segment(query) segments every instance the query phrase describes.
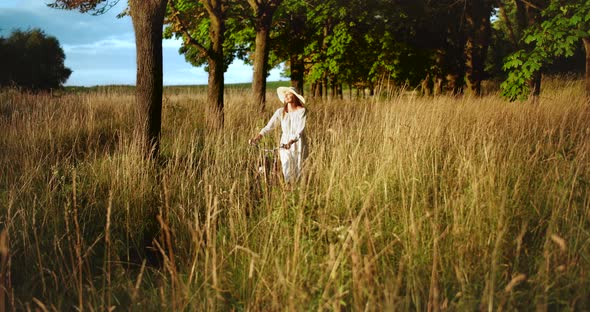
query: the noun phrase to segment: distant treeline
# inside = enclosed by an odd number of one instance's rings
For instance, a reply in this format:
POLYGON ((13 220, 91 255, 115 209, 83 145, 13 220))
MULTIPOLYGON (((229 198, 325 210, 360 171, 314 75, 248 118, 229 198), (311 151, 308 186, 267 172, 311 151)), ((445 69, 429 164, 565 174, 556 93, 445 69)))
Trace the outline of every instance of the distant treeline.
MULTIPOLYGON (((64 87, 64 91, 69 92, 90 92, 94 93, 98 92, 107 93, 127 93, 134 92, 137 88, 133 85, 98 85, 96 86, 68 86, 64 87)), ((165 92, 175 93, 198 92, 206 92, 208 87, 205 83, 201 85, 171 85, 163 87, 165 92)), ((252 85, 253 84, 249 83, 234 83, 225 85, 226 89, 231 90, 250 90, 252 85)), ((289 86, 289 81, 273 81, 271 82, 267 82, 267 90, 274 90, 280 86, 289 86)))

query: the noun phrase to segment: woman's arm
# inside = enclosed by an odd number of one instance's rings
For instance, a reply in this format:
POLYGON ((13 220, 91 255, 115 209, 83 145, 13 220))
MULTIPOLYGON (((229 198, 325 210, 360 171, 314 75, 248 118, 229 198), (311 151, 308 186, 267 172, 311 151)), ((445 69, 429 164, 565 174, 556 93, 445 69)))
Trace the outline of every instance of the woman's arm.
POLYGON ((280 123, 281 109, 278 109, 273 115, 270 119, 266 126, 260 130, 260 131, 253 139, 249 140, 250 145, 251 144, 257 144, 264 135, 269 132, 276 128, 280 123))
POLYGON ((258 133, 262 136, 271 131, 280 125, 280 120, 282 113, 282 109, 277 109, 265 127, 261 129, 260 133, 258 133))

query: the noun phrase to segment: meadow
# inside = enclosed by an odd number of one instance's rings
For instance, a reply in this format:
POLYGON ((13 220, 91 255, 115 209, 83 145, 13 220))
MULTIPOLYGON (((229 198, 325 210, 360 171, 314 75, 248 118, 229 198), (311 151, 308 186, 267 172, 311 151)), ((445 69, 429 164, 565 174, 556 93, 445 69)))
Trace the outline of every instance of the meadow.
MULTIPOLYGON (((134 120, 134 95, 129 88, 99 88, 85 91, 73 90, 55 95, 22 93, 14 90, 0 90, 0 309, 55 311, 79 310, 208 311, 355 311, 590 310, 590 112, 580 80, 546 79, 539 103, 507 102, 494 93, 481 97, 425 97, 393 88, 375 97, 318 100, 309 98, 307 132, 311 149, 303 178, 295 185, 266 184, 257 172, 258 150, 246 144, 280 105, 272 88, 268 92, 267 112, 259 113, 253 105, 247 88, 228 88, 226 96, 225 128, 214 133, 204 130, 206 91, 201 88, 167 88, 164 93, 161 160, 145 160, 130 139, 134 120)), ((261 141, 262 146, 274 146, 278 133, 261 141)))

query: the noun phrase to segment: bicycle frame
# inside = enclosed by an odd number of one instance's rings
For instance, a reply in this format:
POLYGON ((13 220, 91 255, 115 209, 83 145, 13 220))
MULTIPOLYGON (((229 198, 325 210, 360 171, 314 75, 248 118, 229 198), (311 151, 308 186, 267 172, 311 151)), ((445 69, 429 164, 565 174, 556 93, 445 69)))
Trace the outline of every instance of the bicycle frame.
POLYGON ((261 183, 268 187, 278 182, 282 179, 282 172, 280 167, 280 163, 278 155, 278 151, 283 147, 265 148, 261 147, 257 145, 254 145, 258 151, 258 155, 256 161, 255 174, 259 179, 261 183))

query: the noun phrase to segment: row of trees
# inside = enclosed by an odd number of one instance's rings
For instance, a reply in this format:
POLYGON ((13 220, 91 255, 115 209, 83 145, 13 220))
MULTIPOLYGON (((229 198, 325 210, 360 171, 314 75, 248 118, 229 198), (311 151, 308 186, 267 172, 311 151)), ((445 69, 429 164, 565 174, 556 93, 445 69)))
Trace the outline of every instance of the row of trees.
POLYGON ((8 86, 21 88, 34 91, 55 89, 61 87, 67 80, 71 74, 71 70, 64 66, 65 55, 56 37, 48 36, 40 29, 32 29, 27 31, 17 30, 13 31, 8 38, 0 37, 0 87, 8 86))
MULTIPOLYGON (((504 86, 504 95, 511 100, 540 93, 540 75, 557 56, 581 55, 581 40, 588 37, 587 16, 590 1, 542 0, 414 0, 249 0, 217 1, 220 10, 211 10, 194 0, 170 0, 166 36, 183 38, 185 44, 181 50, 189 61, 195 64, 226 68, 236 57, 254 63, 253 90, 260 108, 264 109, 264 80, 269 68, 285 61, 293 85, 301 89, 304 84, 311 85, 311 96, 337 95, 342 92, 342 85, 373 89, 383 78, 414 87, 421 85, 426 92, 434 94, 453 93, 481 94, 484 79, 508 79, 504 86), (214 36, 206 31, 212 25, 220 25, 214 36), (207 55, 213 50, 218 54, 216 60, 207 55), (515 53, 505 65, 503 60, 515 53), (215 49, 207 49, 211 44, 217 44, 215 49)), ((217 80, 210 80, 210 87, 214 86, 217 80)), ((222 109, 219 95, 217 108, 222 109)))
MULTIPOLYGON (((265 84, 269 69, 285 62, 292 85, 302 90, 303 85, 309 85, 312 96, 339 95, 344 85, 373 89, 379 81, 385 79, 401 84, 421 86, 431 94, 460 93, 481 94, 483 80, 488 79, 490 73, 506 77, 501 68, 503 59, 511 54, 503 68, 509 70, 503 95, 510 99, 527 96, 531 90, 537 95, 540 90, 540 73, 557 56, 572 56, 582 39, 587 40, 590 0, 575 1, 567 0, 308 0, 157 0, 150 1, 128 0, 129 10, 136 34, 138 71, 137 84, 137 99, 147 144, 157 152, 161 109, 162 81, 161 36, 182 38, 183 45, 180 51, 195 66, 205 65, 209 75, 209 129, 217 129, 223 126, 223 74, 231 62, 237 58, 254 64, 253 88, 256 104, 263 110, 265 105, 265 84)), ((56 0, 52 6, 99 13, 117 1, 106 0, 56 0)))

